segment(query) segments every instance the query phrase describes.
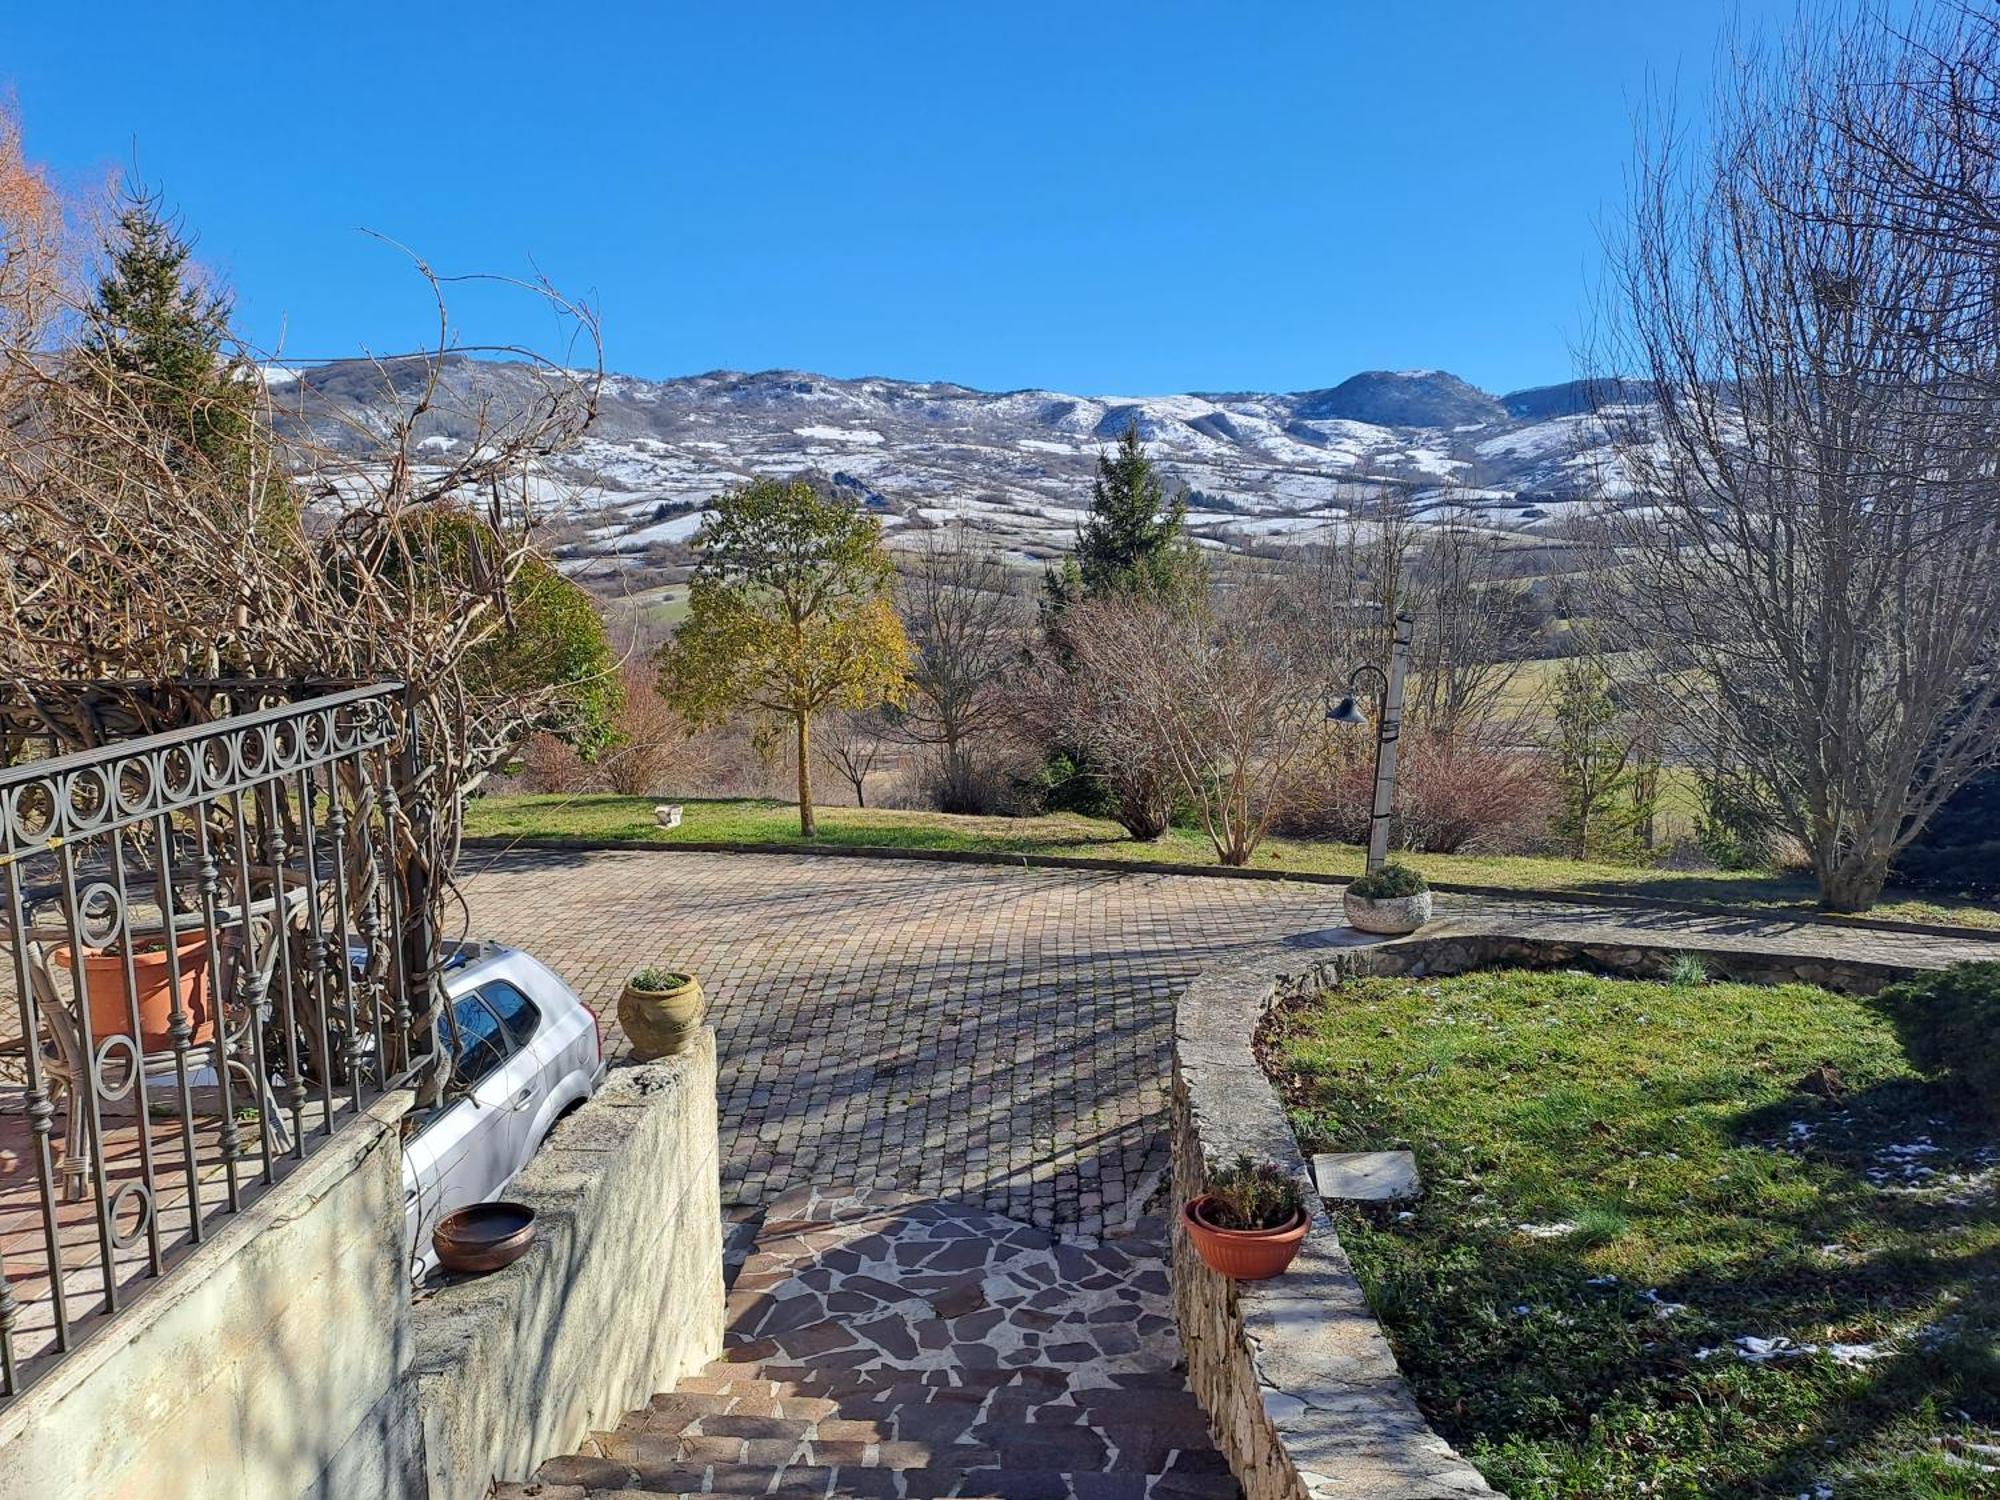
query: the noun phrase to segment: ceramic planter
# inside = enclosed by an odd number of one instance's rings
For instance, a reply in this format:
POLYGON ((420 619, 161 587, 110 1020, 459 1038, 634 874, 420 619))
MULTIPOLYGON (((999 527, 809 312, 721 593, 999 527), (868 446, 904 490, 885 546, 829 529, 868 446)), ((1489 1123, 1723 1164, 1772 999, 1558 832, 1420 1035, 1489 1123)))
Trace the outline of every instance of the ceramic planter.
POLYGON ((465 1275, 495 1271, 523 1257, 531 1247, 536 1233, 536 1215, 532 1208, 515 1202, 495 1201, 471 1205, 446 1214, 433 1230, 432 1244, 444 1269, 465 1275))
MULTIPOLYGON (((141 1050, 148 1053, 169 1051, 173 1045, 170 1031, 176 986, 183 1011, 192 1028, 190 1045, 202 1045, 214 1039, 215 1020, 208 980, 208 939, 199 934, 181 939, 173 956, 178 968, 178 986, 174 984, 166 945, 159 941, 140 943, 130 957, 132 983, 128 987, 125 956, 88 948, 82 954, 82 977, 87 994, 92 1037, 99 1042, 111 1035, 132 1036, 135 997, 141 1050)), ((75 950, 63 945, 50 954, 55 965, 68 971, 76 966, 75 950)))
POLYGON ((1183 1208, 1183 1225, 1199 1257, 1212 1269, 1229 1278, 1248 1282, 1276 1277, 1286 1269, 1299 1252, 1311 1220, 1303 1208, 1293 1224, 1272 1230, 1239 1230, 1220 1228, 1205 1217, 1211 1198, 1205 1194, 1189 1201, 1183 1208))
POLYGON ((1361 931, 1382 935, 1399 935, 1415 931, 1431 919, 1432 897, 1428 890, 1409 896, 1373 899, 1356 896, 1349 887, 1343 891, 1343 907, 1349 925, 1361 931))
POLYGON ((705 1015, 705 998, 697 978, 691 974, 675 975, 682 982, 666 990, 641 990, 627 984, 620 996, 618 1007, 619 1023, 632 1044, 633 1056, 644 1061, 681 1052, 698 1032, 705 1015))

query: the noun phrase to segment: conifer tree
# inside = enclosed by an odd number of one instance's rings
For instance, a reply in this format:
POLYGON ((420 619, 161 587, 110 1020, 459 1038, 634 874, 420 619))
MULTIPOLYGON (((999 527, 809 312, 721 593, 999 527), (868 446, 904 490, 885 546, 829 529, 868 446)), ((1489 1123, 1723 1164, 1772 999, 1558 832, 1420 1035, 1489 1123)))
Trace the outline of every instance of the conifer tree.
POLYGON ((1090 506, 1074 552, 1061 569, 1047 575, 1048 605, 1057 613, 1075 600, 1122 594, 1159 598, 1193 587, 1199 576, 1200 559, 1184 536, 1186 499, 1168 499, 1161 477, 1143 449, 1136 420, 1127 425, 1115 453, 1099 456, 1090 506))
POLYGON ((104 248, 106 264, 88 313, 84 369, 127 398, 168 449, 168 461, 182 467, 195 456, 223 469, 248 460, 255 435, 253 408, 256 391, 251 372, 233 351, 229 296, 203 285, 192 263, 192 245, 164 212, 157 194, 129 188, 104 248))

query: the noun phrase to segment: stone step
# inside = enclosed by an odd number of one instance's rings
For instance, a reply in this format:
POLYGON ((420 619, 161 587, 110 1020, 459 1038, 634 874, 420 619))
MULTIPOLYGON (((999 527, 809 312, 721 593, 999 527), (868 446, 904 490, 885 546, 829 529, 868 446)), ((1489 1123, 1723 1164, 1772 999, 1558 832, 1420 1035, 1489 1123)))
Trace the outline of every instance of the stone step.
POLYGON ((771 1206, 730 1298, 728 1344, 720 1358, 540 1470, 535 1486, 499 1486, 500 1500, 594 1500, 597 1496, 758 1496, 795 1500, 1241 1500, 1176 1359, 1162 1250, 1075 1247, 998 1216, 888 1195, 822 1193, 771 1206))
POLYGON ((1158 1476, 1129 1473, 1074 1473, 1057 1470, 894 1471, 815 1467, 774 1468, 749 1466, 672 1469, 637 1465, 615 1479, 607 1469, 571 1481, 543 1480, 495 1485, 491 1500, 595 1500, 612 1495, 621 1500, 650 1500, 711 1495, 739 1497, 766 1496, 779 1500, 940 1500, 1191 1500, 1237 1500, 1239 1492, 1232 1476, 1176 1472, 1158 1476))

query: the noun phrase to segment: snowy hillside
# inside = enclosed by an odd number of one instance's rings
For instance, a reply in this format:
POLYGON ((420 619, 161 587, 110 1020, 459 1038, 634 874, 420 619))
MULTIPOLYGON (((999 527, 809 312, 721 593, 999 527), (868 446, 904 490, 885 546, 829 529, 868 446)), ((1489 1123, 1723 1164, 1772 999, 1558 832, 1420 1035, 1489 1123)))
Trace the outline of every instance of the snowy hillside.
MULTIPOLYGON (((1190 528, 1213 545, 1236 546, 1316 536, 1394 495, 1424 514, 1467 509, 1492 528, 1535 533, 1592 497, 1619 498, 1624 486, 1581 387, 1552 386, 1495 398, 1441 371, 1367 372, 1329 389, 1299 393, 1082 396, 1043 390, 990 393, 955 385, 872 378, 841 380, 797 372, 713 373, 664 381, 607 376, 597 419, 580 445, 545 477, 569 517, 564 550, 575 556, 638 554, 691 536, 703 502, 746 478, 817 470, 880 513, 888 526, 961 520, 1022 559, 1048 558, 1071 544, 1096 460, 1133 421, 1162 469, 1191 490, 1190 528)), ((388 410, 381 370, 363 363, 272 373, 279 405, 333 442, 354 430, 353 415, 388 410)), ((526 399, 531 385, 524 367, 457 359, 445 373, 462 409, 526 399)), ((471 436, 445 414, 424 419, 421 446, 442 456, 471 436)))

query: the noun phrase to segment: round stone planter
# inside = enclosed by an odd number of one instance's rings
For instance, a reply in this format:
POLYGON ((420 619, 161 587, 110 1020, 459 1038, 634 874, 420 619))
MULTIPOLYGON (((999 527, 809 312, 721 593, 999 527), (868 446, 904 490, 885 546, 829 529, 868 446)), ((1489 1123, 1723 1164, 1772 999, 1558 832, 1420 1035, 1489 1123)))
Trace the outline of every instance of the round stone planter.
POLYGON ((705 998, 697 977, 690 974, 674 976, 682 982, 666 990, 641 990, 628 984, 619 996, 618 1013, 620 1025, 631 1042, 634 1056, 642 1061, 672 1055, 683 1051, 700 1027, 705 1015, 705 998))
POLYGON ((1350 888, 1343 890, 1343 907, 1348 923, 1359 930, 1380 935, 1400 935, 1415 931, 1431 919, 1432 897, 1428 890, 1410 896, 1375 899, 1356 896, 1350 888))

